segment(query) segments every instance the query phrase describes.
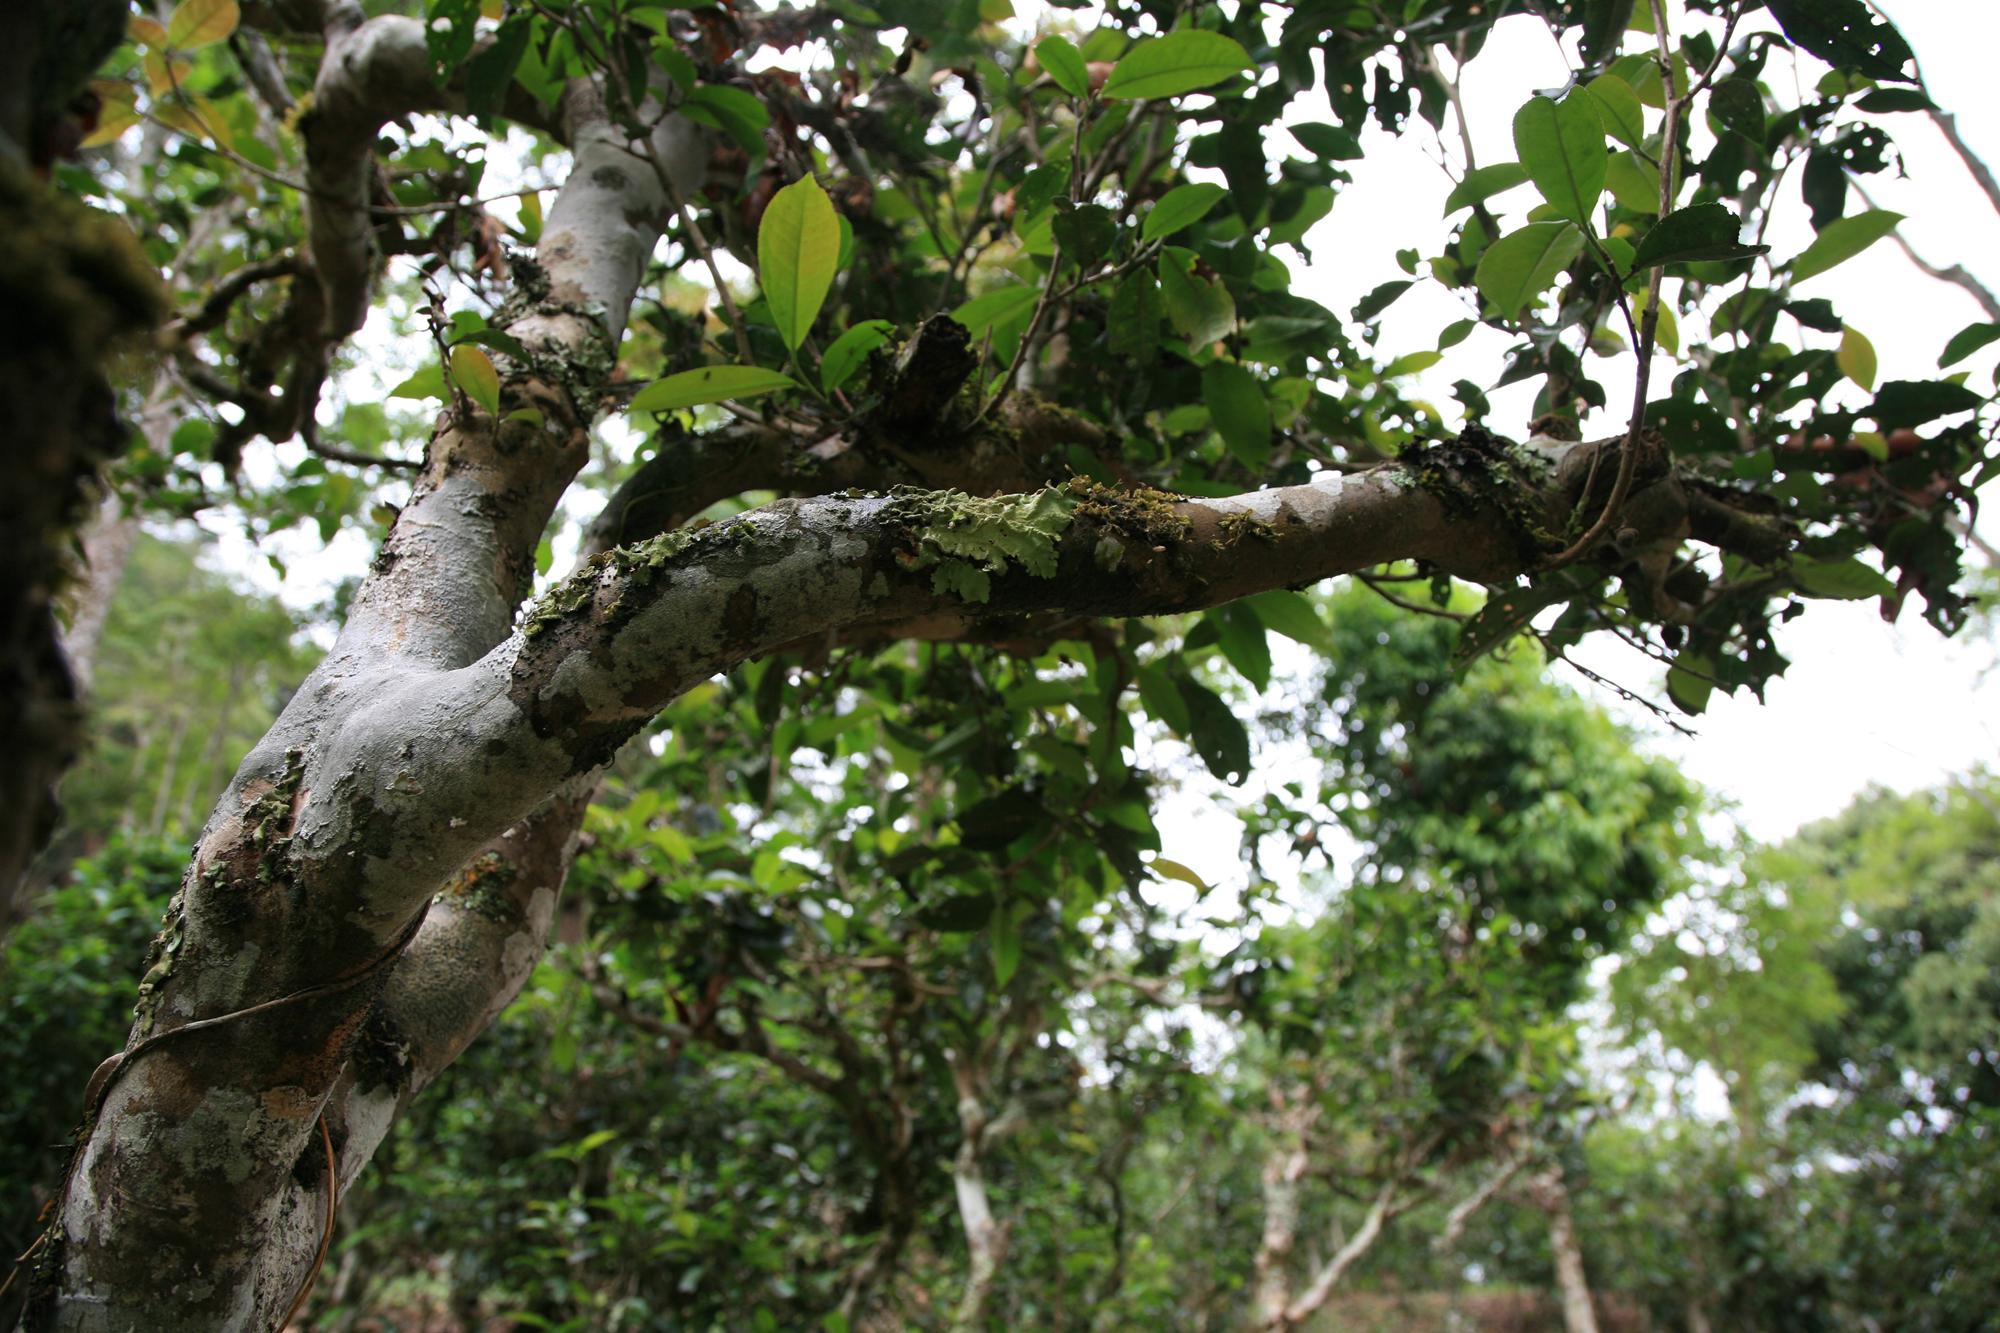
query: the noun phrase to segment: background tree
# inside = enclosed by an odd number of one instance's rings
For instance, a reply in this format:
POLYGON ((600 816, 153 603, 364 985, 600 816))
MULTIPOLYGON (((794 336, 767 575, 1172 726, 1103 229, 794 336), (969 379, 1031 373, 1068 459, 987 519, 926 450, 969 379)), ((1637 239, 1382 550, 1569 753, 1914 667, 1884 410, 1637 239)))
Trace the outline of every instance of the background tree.
MULTIPOLYGON (((960 829, 985 804, 1008 854, 978 879, 996 982, 1073 882, 1141 876, 1147 784, 1125 757, 1128 693, 1225 776, 1248 773, 1247 730, 1187 660, 1213 642, 1252 678, 1265 669, 1267 630, 1313 637, 1287 587, 1407 561, 1497 589, 1462 641, 1476 657, 1546 610, 1553 651, 1604 629, 1672 660, 1669 691, 1685 709, 1782 669, 1769 624, 1812 597, 1917 597, 1941 628, 1959 623, 1959 510, 1987 468, 1989 402, 1955 379, 1888 383, 1855 410, 1831 397, 1844 374, 1873 386, 1857 351, 1821 345, 1838 312, 1793 290, 1888 232, 1893 215, 1847 212, 1847 176, 1887 167, 1881 120, 1913 105, 1908 48, 1855 2, 1546 7, 1546 22, 1579 45, 1576 86, 1520 108, 1516 166, 1467 171, 1447 202, 1471 213, 1440 256, 1411 256, 1518 349, 1493 380, 1539 379, 1539 428, 1524 445, 1491 434, 1479 385, 1455 438, 1396 385, 1420 349, 1378 348, 1370 321, 1404 290, 1394 278, 1356 311, 1361 334, 1292 289, 1285 255, 1329 206, 1362 124, 1443 123, 1455 92, 1434 51, 1472 60, 1506 6, 1417 2, 1393 17, 1349 6, 1116 5, 1092 27, 1019 49, 972 3, 744 14, 616 3, 363 5, 356 0, 190 1, 134 22, 108 68, 106 138, 141 119, 171 127, 162 246, 218 205, 229 266, 170 329, 169 373, 214 415, 141 461, 158 491, 214 492, 262 438, 318 451, 250 510, 388 528, 332 648, 240 768, 205 828, 148 964, 130 1044, 86 1089, 86 1130, 34 1266, 29 1321, 61 1327, 265 1327, 281 1322, 316 1270, 339 1203, 405 1108, 505 1006, 533 971, 599 770, 675 700, 725 701, 711 677, 774 656, 770 735, 842 717, 840 675, 903 640, 957 645, 862 723, 894 744, 975 699, 1060 701, 1095 732, 1082 754, 978 771, 984 791, 947 794, 960 829), (409 491, 384 509, 365 502, 390 422, 352 407, 382 396, 345 346, 377 305, 403 309, 435 351, 394 393, 440 404, 409 491), (585 469, 616 485, 575 571, 522 610, 585 469), (563 183, 500 221, 477 190, 506 145, 563 183), (1610 412, 1582 357, 1615 319, 1639 357, 1632 411, 1610 412), (1790 258, 1755 243, 1802 160, 1818 239, 1790 258), (667 271, 708 276, 714 320, 638 300, 667 271), (1835 68, 1795 104, 1765 66, 1798 50, 1835 68), (1303 156, 1264 134, 1308 86, 1325 95, 1331 120, 1292 126, 1303 156), (1103 618, 1219 609, 1178 639, 1103 618), (1503 227, 1497 189, 1532 181, 1537 216, 1503 227), (1670 387, 1650 382, 1656 346, 1685 357, 1670 387), (803 46, 802 71, 767 63, 803 46), (1039 816, 1057 837, 1012 833, 1039 816)), ((1008 1002, 959 1025, 957 1050, 1011 1050, 1048 1008, 1008 1002)), ((63 188, 124 201, 133 179, 62 170, 63 188)), ((782 859, 743 818, 731 828, 751 866, 782 859)), ((978 715, 951 723, 926 748, 986 743, 978 715)), ((1980 325, 1944 347, 1951 364, 1991 341, 1980 325)))

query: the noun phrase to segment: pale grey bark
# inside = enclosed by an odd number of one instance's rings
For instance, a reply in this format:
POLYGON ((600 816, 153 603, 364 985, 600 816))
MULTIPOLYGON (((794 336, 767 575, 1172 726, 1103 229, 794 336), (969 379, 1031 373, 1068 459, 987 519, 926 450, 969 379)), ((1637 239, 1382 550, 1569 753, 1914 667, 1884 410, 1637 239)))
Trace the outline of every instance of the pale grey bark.
POLYGON ((68 595, 69 618, 63 639, 71 671, 80 693, 88 694, 94 678, 98 654, 111 605, 139 535, 139 520, 116 495, 106 495, 82 537, 84 567, 68 595))

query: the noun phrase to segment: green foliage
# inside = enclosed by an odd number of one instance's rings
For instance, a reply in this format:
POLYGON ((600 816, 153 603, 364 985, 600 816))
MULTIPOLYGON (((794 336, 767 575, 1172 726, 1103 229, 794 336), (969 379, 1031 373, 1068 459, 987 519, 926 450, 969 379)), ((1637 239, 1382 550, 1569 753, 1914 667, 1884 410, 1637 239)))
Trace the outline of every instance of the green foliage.
POLYGON ((179 840, 113 838, 94 854, 75 861, 58 884, 31 901, 25 921, 14 929, 0 948, 0 1055, 10 1073, 0 1084, 0 1235, 17 1255, 34 1239, 40 1206, 57 1186, 68 1161, 70 1138, 82 1115, 85 1088, 99 1062, 122 1048, 131 1023, 137 975, 169 897, 179 886, 185 855, 179 840))

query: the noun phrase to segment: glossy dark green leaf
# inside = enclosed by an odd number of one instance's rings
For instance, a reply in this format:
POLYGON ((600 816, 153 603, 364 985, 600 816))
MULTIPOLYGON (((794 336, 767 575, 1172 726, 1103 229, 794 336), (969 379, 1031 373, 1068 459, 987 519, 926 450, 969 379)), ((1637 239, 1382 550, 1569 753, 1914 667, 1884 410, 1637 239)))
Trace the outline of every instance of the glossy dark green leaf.
POLYGON ((1233 710, 1212 690, 1189 677, 1182 677, 1176 682, 1189 716, 1189 740, 1204 763, 1217 778, 1230 783, 1240 783, 1250 772, 1250 744, 1247 731, 1233 710))
POLYGON ((1741 221, 1725 205, 1707 202, 1676 210, 1656 222, 1637 245, 1633 260, 1634 271, 1661 265, 1701 260, 1733 260, 1753 257, 1768 252, 1769 246, 1743 244, 1740 239, 1741 221))
POLYGON ((1206 613, 1204 618, 1215 625, 1218 643, 1225 657, 1254 689, 1261 691, 1269 684, 1272 663, 1265 626, 1253 611, 1241 602, 1228 604, 1206 613))
POLYGON ((1062 250, 1064 258, 1082 268, 1089 268, 1108 252, 1117 237, 1117 224, 1109 209, 1099 204, 1069 205, 1068 199, 1058 199, 1056 212, 1051 224, 1053 233, 1062 250))
POLYGON ((1109 306, 1107 331, 1111 352, 1122 359, 1150 355, 1157 347, 1162 308, 1158 285, 1151 272, 1140 268, 1120 279, 1109 306))
POLYGON ((2000 323, 1981 323, 1972 324, 1961 330, 1949 340, 1938 362, 1939 369, 1945 369, 2000 338, 2000 323))
POLYGON ((1386 281, 1368 293, 1355 307, 1351 317, 1357 322, 1366 323, 1375 319, 1415 284, 1412 279, 1386 281))
POLYGON ((1899 380, 1885 383, 1875 397, 1870 413, 1883 431, 1920 426, 1942 417, 1977 409, 1987 400, 1960 384, 1947 381, 1913 381, 1899 380))
POLYGON ((1360 159, 1363 155, 1363 150, 1357 137, 1349 130, 1321 122, 1307 122, 1285 127, 1298 143, 1317 158, 1326 161, 1340 161, 1360 159))
POLYGON ((1762 93, 1753 79, 1738 77, 1721 81, 1712 88, 1709 95, 1709 112, 1720 125, 1761 147, 1765 138, 1766 112, 1762 93))
POLYGON ((1203 398, 1210 411, 1212 421, 1231 452, 1253 468, 1261 468, 1268 458, 1271 445, 1271 416, 1262 386, 1254 374, 1234 362, 1215 361, 1204 369, 1202 375, 1203 398))
POLYGON ((1796 45, 1838 68, 1857 70, 1871 78, 1901 82, 1915 81, 1907 71, 1914 59, 1909 45, 1891 24, 1881 18, 1862 0, 1766 0, 1766 5, 1789 39, 1796 45))

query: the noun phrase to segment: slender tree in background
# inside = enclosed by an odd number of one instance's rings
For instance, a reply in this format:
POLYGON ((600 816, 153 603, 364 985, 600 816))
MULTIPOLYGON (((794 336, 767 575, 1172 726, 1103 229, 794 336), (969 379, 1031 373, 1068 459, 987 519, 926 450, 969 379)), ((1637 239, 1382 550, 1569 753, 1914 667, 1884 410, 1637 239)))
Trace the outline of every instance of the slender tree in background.
MULTIPOLYGON (((914 750, 915 726, 1005 688, 1091 732, 997 761, 957 830, 987 878, 983 945, 1002 958, 1088 863, 1100 888, 1144 874, 1143 844, 1105 836, 1151 795, 1127 759, 1132 696, 1226 778, 1249 771, 1246 728, 1187 657, 1214 647, 1256 684, 1269 673, 1268 633, 1318 637, 1296 587, 1347 573, 1445 609, 1453 577, 1495 590, 1458 639, 1470 660, 1538 620, 1551 653, 1609 632, 1669 662, 1672 701, 1696 712, 1713 688, 1757 690, 1784 665, 1770 628, 1814 597, 1914 599, 1941 629, 1956 626, 1964 506, 1990 469, 1991 402, 1957 378, 1875 384, 1872 350, 1809 283, 1894 228, 1849 182, 1891 165, 1887 124, 1925 105, 1903 40, 1856 0, 1538 4, 1578 75, 1559 97, 1521 95, 1513 162, 1466 168, 1443 200, 1457 229, 1438 255, 1414 252, 1346 320, 1292 290, 1309 226, 1333 207, 1364 127, 1442 126, 1504 3, 1119 4, 1025 48, 994 25, 1005 4, 906 0, 772 12, 611 1, 187 0, 138 14, 102 69, 87 147, 146 122, 174 132, 166 154, 121 172, 47 157, 50 186, 18 178, 19 207, 48 229, 74 194, 116 203, 152 261, 207 287, 158 337, 190 418, 165 444, 129 450, 120 481, 144 505, 238 503, 252 526, 387 527, 332 649, 241 766, 204 829, 148 963, 130 1044, 90 1081, 80 1145, 29 1278, 31 1327, 273 1328, 316 1271, 338 1205, 403 1111, 520 990, 542 950, 597 776, 663 708, 713 709, 711 725, 748 725, 709 681, 758 670, 755 720, 777 740, 855 716, 841 673, 904 662, 901 692, 857 721, 914 750), (1459 434, 1399 386, 1438 350, 1380 346, 1377 319, 1423 273, 1467 302, 1440 348, 1484 324, 1513 340, 1491 383, 1537 382, 1536 425, 1524 444, 1489 429, 1482 386, 1462 383, 1459 434), (434 353, 394 394, 438 403, 408 489, 384 483, 410 462, 350 341, 378 311, 429 331, 434 353), (579 567, 528 603, 561 504, 588 477, 612 489, 579 567), (1758 244, 1797 165, 1817 237, 1794 256, 1758 244), (1609 405, 1588 357, 1623 338, 1639 360, 1634 404, 1609 405), (548 187, 503 207, 481 178, 510 159, 548 187), (672 302, 684 276, 710 283, 714 309, 690 320, 672 302), (1207 611, 1179 641, 1120 617, 1207 611), (1287 114, 1308 89, 1325 97, 1324 121, 1287 114)), ((35 472, 35 559, 77 515, 72 478, 117 442, 70 402, 108 400, 87 351, 148 316, 137 280, 94 322, 16 321, 7 401, 59 412, 63 469, 35 472)), ((40 2, 9 14, 10 96, 61 104, 104 46, 69 31, 93 7, 40 2)), ((1988 346, 1997 326, 1979 326, 1934 340, 1947 368, 1988 346)), ((53 308, 64 266, 30 258, 18 282, 53 308)), ((956 1115, 970 1141, 995 1123, 973 1076, 956 1115)), ((732 830, 752 868, 777 860, 753 817, 732 830)), ((930 742, 946 751, 985 740, 973 715, 930 742)), ((1003 1009, 1033 1012, 1011 969, 994 970, 1003 1009)), ((39 134, 34 106, 3 127, 16 148, 39 134)))

